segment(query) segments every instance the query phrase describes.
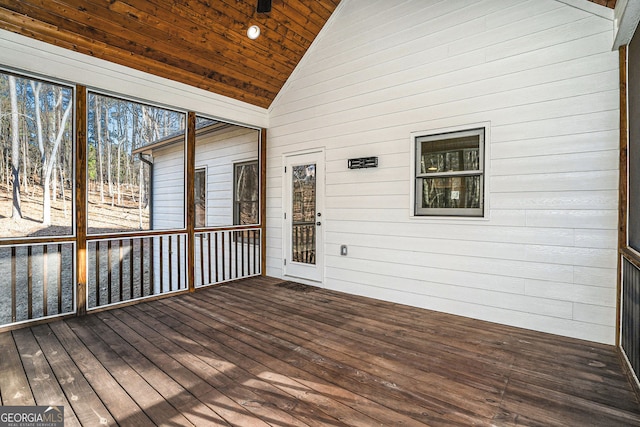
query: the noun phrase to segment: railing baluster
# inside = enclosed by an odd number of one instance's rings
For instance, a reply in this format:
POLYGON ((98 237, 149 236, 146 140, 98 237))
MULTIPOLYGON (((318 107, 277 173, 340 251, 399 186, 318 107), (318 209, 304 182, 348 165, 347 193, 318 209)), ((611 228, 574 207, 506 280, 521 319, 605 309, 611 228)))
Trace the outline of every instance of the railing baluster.
POLYGON ((145 240, 148 242, 149 266, 148 279, 150 294, 154 294, 155 288, 155 261, 154 238, 150 237, 145 240))
POLYGON ((246 231, 241 231, 240 234, 241 254, 241 276, 244 277, 245 273, 245 250, 244 239, 246 231))
POLYGON ((112 241, 108 239, 107 244, 107 303, 110 304, 112 303, 112 246, 112 241))
POLYGON ((63 270, 62 244, 58 244, 57 247, 58 269, 58 277, 57 284, 58 288, 57 299, 58 310, 57 314, 62 314, 62 268, 63 270))
MULTIPOLYGON (((173 270, 172 266, 173 262, 172 263, 173 253, 173 236, 168 236, 169 245, 168 252, 168 260, 169 286, 169 290, 174 290, 172 289, 173 285, 173 270)), ((164 291, 164 288, 161 288, 160 291, 164 291)))
POLYGON ((145 277, 144 270, 144 256, 145 252, 144 247, 145 239, 140 239, 140 244, 139 267, 140 287, 140 291, 141 297, 145 296, 144 289, 144 281, 145 277))
POLYGON ((205 283, 205 278, 204 280, 205 275, 204 254, 204 233, 200 233, 198 237, 199 237, 200 261, 200 286, 203 286, 205 283))
POLYGON ((164 236, 160 236, 159 239, 159 263, 160 263, 159 267, 160 281, 159 286, 160 290, 164 289, 164 248, 163 250, 164 242, 164 236))
POLYGON ((218 241, 219 233, 215 232, 213 232, 214 240, 214 247, 215 253, 214 251, 213 259, 211 259, 211 254, 210 257, 210 262, 215 264, 215 282, 217 283, 219 280, 219 270, 220 270, 218 262, 219 258, 218 253, 219 255, 219 248, 218 241))
POLYGON ((42 279, 43 287, 43 301, 42 305, 43 309, 43 316, 48 316, 48 248, 45 243, 43 246, 43 281, 42 279))
POLYGON ((182 284, 182 275, 181 264, 182 266, 181 257, 182 259, 181 244, 182 237, 183 236, 180 235, 176 236, 177 244, 177 277, 178 281, 177 285, 177 289, 180 289, 182 284))
POLYGON ((134 248, 135 250, 134 243, 134 239, 130 237, 129 242, 129 264, 128 262, 129 268, 129 298, 134 299, 134 248))
POLYGON ((227 231, 228 235, 228 243, 229 263, 228 267, 229 273, 229 279, 233 279, 233 255, 232 246, 233 240, 231 231, 227 231))
POLYGON ((259 234, 256 229, 251 232, 253 236, 252 240, 253 260, 253 274, 256 274, 257 268, 257 257, 256 259, 257 252, 257 248, 259 240, 259 234))
POLYGON ((119 278, 118 282, 119 284, 118 291, 119 289, 118 301, 123 301, 123 256, 124 258, 123 249, 123 240, 119 238, 118 242, 119 260, 119 278))
POLYGON ((32 247, 30 244, 27 248, 27 269, 28 273, 27 278, 28 279, 27 284, 28 297, 27 295, 28 302, 27 311, 28 312, 27 316, 28 320, 33 318, 33 280, 32 257, 32 247))
POLYGON ((16 270, 17 272, 16 263, 16 247, 12 245, 11 250, 11 299, 12 303, 11 304, 11 314, 12 322, 16 322, 17 314, 17 309, 16 286, 16 276, 17 278, 16 270))
POLYGON ((231 234, 233 234, 235 238, 233 239, 234 243, 234 258, 235 272, 235 276, 232 278, 236 278, 239 276, 238 259, 239 259, 238 252, 238 242, 239 238, 238 234, 240 233, 232 231, 231 234))
POLYGON ((95 274, 96 278, 95 282, 96 288, 96 306, 101 306, 100 299, 100 254, 99 250, 100 242, 96 240, 95 245, 95 270, 96 270, 95 274))
POLYGON ((225 251, 225 233, 223 230, 221 233, 220 231, 221 239, 221 252, 220 256, 221 260, 221 268, 222 278, 223 282, 226 278, 225 269, 226 258, 225 251))
POLYGON ((208 270, 208 283, 212 283, 212 261, 216 258, 211 256, 211 241, 213 236, 215 239, 215 233, 207 233, 207 240, 208 250, 207 252, 208 256, 207 260, 208 270))

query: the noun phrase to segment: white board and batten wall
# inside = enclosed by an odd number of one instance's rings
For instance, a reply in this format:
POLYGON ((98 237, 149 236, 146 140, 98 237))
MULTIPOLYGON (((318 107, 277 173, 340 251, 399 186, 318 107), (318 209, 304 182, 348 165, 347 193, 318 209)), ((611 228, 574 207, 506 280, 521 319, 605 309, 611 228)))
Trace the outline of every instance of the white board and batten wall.
POLYGON ((611 344, 615 341, 619 114, 618 53, 613 51, 613 11, 586 1, 529 0, 434 1, 343 0, 269 110, 267 190, 267 275, 283 276, 282 208, 282 163, 288 153, 324 149, 326 179, 323 221, 325 264, 322 287, 557 334, 611 344), (486 211, 484 219, 412 217, 412 135, 477 126, 487 125, 486 211), (348 170, 348 158, 378 156, 379 168, 348 170), (349 255, 341 257, 339 247, 347 244, 349 255))

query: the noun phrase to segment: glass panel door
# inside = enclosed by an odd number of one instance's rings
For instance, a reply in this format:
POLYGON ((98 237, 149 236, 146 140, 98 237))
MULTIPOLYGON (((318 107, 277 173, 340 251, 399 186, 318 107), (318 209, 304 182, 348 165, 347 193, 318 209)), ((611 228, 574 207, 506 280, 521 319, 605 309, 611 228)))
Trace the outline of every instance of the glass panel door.
POLYGON ((312 163, 292 166, 292 198, 291 245, 292 249, 291 260, 295 262, 310 264, 316 264, 316 165, 312 163))
POLYGON ((321 283, 323 279, 323 235, 321 231, 324 181, 323 171, 324 169, 323 152, 292 155, 285 158, 285 166, 283 181, 285 185, 285 191, 283 205, 284 214, 283 233, 283 259, 284 275, 291 277, 295 280, 300 279, 317 283, 321 283))

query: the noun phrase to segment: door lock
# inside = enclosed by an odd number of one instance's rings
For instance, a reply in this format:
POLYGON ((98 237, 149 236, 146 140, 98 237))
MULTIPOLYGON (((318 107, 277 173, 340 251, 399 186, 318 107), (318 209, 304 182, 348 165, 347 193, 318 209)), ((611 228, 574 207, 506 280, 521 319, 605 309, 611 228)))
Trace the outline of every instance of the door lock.
POLYGON ((319 221, 317 222, 316 223, 317 226, 321 226, 321 222, 319 221))

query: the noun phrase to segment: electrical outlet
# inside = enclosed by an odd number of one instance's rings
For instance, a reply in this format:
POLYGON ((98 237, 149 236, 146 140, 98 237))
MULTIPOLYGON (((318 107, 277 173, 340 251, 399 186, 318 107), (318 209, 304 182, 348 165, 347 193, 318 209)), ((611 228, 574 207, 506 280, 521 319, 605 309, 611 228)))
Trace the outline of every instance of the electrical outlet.
POLYGON ((347 245, 341 245, 340 248, 340 255, 342 256, 346 256, 348 254, 347 245))

